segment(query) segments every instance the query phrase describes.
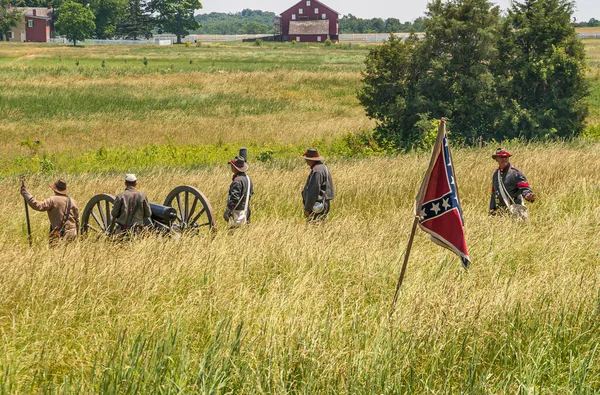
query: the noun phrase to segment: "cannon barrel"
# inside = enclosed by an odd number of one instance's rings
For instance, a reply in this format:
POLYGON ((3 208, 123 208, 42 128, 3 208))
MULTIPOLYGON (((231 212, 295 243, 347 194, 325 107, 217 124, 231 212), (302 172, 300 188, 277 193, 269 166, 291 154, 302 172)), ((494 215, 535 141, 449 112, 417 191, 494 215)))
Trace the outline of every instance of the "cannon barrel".
POLYGON ((177 218, 177 212, 173 207, 165 206, 153 203, 150 203, 150 206, 152 213, 151 217, 153 221, 157 221, 164 224, 168 224, 177 218))

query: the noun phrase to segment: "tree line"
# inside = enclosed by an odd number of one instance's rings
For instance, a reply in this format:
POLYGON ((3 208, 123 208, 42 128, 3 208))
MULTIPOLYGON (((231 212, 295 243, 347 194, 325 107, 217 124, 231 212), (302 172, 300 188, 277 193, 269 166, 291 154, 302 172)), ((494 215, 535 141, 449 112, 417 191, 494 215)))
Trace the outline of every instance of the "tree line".
POLYGON ((232 13, 219 13, 215 12, 196 15, 196 21, 202 25, 195 31, 200 34, 221 34, 225 35, 246 34, 262 34, 273 33, 274 24, 273 23, 274 19, 277 15, 273 12, 269 12, 257 10, 245 9, 240 12, 232 13))
MULTIPOLYGON (((68 40, 75 42, 88 38, 107 39, 119 38, 132 39, 150 38, 153 33, 170 33, 176 35, 177 43, 181 43, 181 39, 200 26, 194 17, 194 12, 202 7, 200 0, 13 0, 12 5, 16 7, 46 7, 50 5, 54 7, 53 17, 57 34, 66 36, 68 40)), ((0 32, 6 37, 9 30, 18 24, 22 16, 14 10, 8 10, 9 0, 0 0, 0 32)))
POLYGON ((486 141, 520 138, 529 140, 536 139, 570 138, 582 134, 588 109, 586 98, 588 91, 584 48, 571 22, 574 4, 567 0, 514 0, 505 17, 501 18, 499 8, 488 0, 457 0, 450 2, 434 0, 428 6, 425 21, 425 36, 421 39, 414 34, 405 40, 392 36, 386 43, 371 50, 367 57, 362 89, 357 96, 369 117, 377 121, 375 137, 382 146, 400 150, 429 146, 435 136, 434 120, 448 117, 448 127, 455 142, 469 143, 480 138, 486 141))
POLYGON ((386 19, 378 18, 366 19, 358 18, 351 14, 343 16, 339 21, 339 30, 341 34, 346 34, 357 33, 361 34, 370 33, 388 33, 392 32, 396 33, 403 32, 422 32, 424 29, 424 18, 420 17, 411 22, 400 22, 400 20, 396 18, 390 18, 386 19))

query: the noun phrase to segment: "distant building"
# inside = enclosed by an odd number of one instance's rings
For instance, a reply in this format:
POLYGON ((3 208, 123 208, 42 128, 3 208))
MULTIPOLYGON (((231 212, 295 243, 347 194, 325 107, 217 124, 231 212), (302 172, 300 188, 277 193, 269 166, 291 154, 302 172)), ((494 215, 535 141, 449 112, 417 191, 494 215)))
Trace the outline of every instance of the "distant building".
POLYGON ((280 23, 274 25, 279 26, 281 39, 283 41, 310 42, 323 42, 328 39, 337 42, 339 39, 338 27, 339 13, 320 2, 316 0, 302 0, 287 10, 280 14, 280 23))
POLYGON ((22 23, 11 29, 8 35, 9 41, 32 42, 48 42, 53 34, 53 24, 52 17, 53 9, 40 7, 33 8, 27 7, 16 7, 13 8, 23 13, 23 18, 22 23))

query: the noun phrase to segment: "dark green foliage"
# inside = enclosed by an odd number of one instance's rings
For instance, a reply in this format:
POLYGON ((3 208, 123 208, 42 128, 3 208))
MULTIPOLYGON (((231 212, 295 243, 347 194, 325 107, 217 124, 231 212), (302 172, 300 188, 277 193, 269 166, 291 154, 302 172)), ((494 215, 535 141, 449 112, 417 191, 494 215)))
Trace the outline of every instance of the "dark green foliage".
POLYGON ((114 37, 116 33, 118 23, 125 13, 125 11, 127 4, 127 0, 79 0, 84 6, 88 6, 94 12, 96 29, 95 30, 94 37, 98 39, 105 39, 114 37))
POLYGON ((55 26, 60 33, 66 36, 69 41, 73 41, 74 47, 78 41, 81 41, 92 36, 95 29, 94 14, 89 8, 72 1, 67 1, 62 4, 59 16, 55 26))
POLYGON ((574 29, 570 22, 573 4, 563 0, 527 0, 523 3, 514 3, 503 23, 501 36, 498 43, 499 55, 496 73, 503 77, 499 79, 499 96, 510 98, 503 106, 501 134, 493 137, 523 137, 527 138, 568 137, 579 135, 583 130, 583 123, 588 111, 585 99, 588 90, 585 78, 585 57, 583 45, 577 37, 574 29))
POLYGON ((152 34, 153 21, 151 16, 146 10, 146 1, 142 0, 129 0, 128 5, 125 12, 122 16, 117 27, 117 34, 122 37, 129 39, 137 40, 139 38, 150 38, 152 34))
POLYGON ((396 18, 389 18, 386 20, 379 18, 365 19, 359 18, 351 14, 343 16, 339 21, 339 29, 341 34, 349 34, 356 33, 360 34, 365 33, 393 33, 419 31, 420 32, 424 30, 423 19, 421 17, 416 19, 412 22, 406 22, 402 23, 396 18))
POLYGON ((261 26, 259 33, 269 33, 273 31, 273 21, 276 16, 274 12, 268 12, 257 10, 245 9, 241 12, 233 13, 219 13, 215 12, 207 14, 199 14, 194 18, 202 25, 195 31, 200 34, 255 34, 253 33, 247 33, 250 27, 256 28, 259 24, 261 26))
POLYGON ((194 18, 194 11, 203 7, 199 0, 150 0, 148 8, 151 12, 159 14, 156 17, 156 23, 162 32, 175 34, 177 38, 177 44, 181 44, 181 38, 187 36, 189 32, 198 28, 199 24, 194 18))
POLYGON ((14 9, 8 10, 9 0, 0 0, 0 40, 4 40, 8 41, 8 33, 12 28, 17 26, 23 17, 22 17, 21 13, 14 9))
POLYGON ((598 20, 595 18, 590 18, 589 21, 585 22, 583 22, 573 23, 573 26, 576 27, 600 27, 600 20, 598 20))
POLYGON ((241 29, 242 34, 265 34, 269 32, 269 28, 266 24, 262 24, 257 22, 248 22, 243 25, 241 29))
POLYGON ((581 134, 587 109, 584 99, 588 91, 584 75, 584 50, 569 22, 572 9, 570 4, 563 0, 531 0, 524 4, 514 3, 508 15, 501 24, 499 9, 486 0, 460 0, 449 2, 435 0, 429 5, 425 26, 425 37, 421 40, 412 37, 405 42, 393 37, 379 48, 372 49, 367 58, 363 78, 364 86, 358 97, 368 116, 378 121, 375 136, 383 147, 406 149, 423 146, 431 129, 431 120, 446 116, 455 141, 468 143, 482 136, 484 140, 512 138, 516 137, 530 139, 575 136, 581 134))

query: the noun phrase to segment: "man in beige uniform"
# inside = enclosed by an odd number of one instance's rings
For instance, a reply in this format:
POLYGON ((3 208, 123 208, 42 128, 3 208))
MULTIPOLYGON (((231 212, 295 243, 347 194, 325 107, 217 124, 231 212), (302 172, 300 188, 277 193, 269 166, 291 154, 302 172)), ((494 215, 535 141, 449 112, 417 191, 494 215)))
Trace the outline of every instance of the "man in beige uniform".
POLYGON ((25 199, 30 207, 37 211, 47 211, 50 222, 50 241, 55 241, 61 238, 73 240, 77 236, 79 227, 79 213, 77 203, 68 196, 68 191, 66 181, 62 178, 50 184, 50 187, 56 194, 41 202, 36 200, 23 184, 20 193, 25 199))
POLYGON ((117 233, 123 233, 131 230, 135 232, 142 230, 145 225, 144 220, 152 215, 151 210, 147 196, 140 192, 136 191, 137 179, 135 174, 127 174, 125 180, 126 189, 117 196, 111 212, 113 220, 112 231, 115 221, 118 227, 117 233))

